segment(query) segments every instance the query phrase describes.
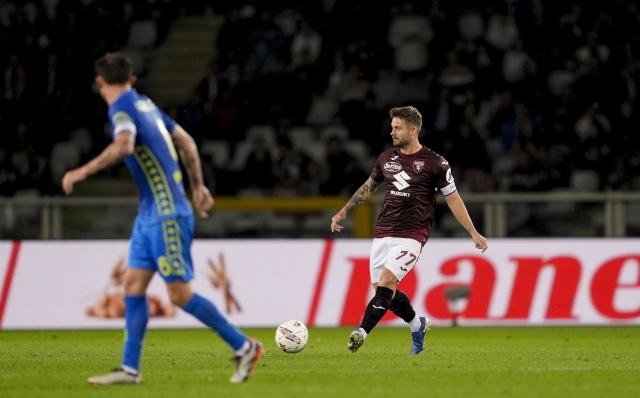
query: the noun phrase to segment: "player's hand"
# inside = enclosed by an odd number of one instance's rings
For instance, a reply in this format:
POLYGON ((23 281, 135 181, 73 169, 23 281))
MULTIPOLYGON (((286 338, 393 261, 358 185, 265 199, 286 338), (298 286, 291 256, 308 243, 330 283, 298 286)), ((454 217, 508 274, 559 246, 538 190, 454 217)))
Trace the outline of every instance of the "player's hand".
POLYGON ((333 218, 332 216, 331 231, 334 232, 340 232, 343 228, 344 227, 338 224, 338 223, 346 218, 342 211, 339 211, 333 218))
POLYGON ((83 180, 86 178, 86 174, 82 168, 77 168, 73 170, 67 171, 63 177, 62 182, 62 188, 66 195, 70 195, 73 191, 74 184, 83 180))
POLYGON ((195 209, 197 214, 202 218, 208 218, 208 212, 214 204, 214 200, 206 186, 201 185, 193 190, 193 200, 195 209))
POLYGON ((482 254, 483 253, 488 249, 488 246, 487 239, 476 231, 473 231, 472 236, 476 248, 482 250, 482 254))

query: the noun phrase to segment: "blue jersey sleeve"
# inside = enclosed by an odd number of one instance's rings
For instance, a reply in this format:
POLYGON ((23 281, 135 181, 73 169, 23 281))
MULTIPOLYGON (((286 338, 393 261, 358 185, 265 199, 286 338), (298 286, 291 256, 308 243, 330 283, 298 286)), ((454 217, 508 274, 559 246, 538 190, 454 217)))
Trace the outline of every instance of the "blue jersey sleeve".
POLYGON ((164 112, 162 110, 158 109, 159 112, 166 127, 170 134, 173 134, 173 132, 177 124, 175 121, 164 112))
POLYGON ((119 106, 115 103, 114 106, 110 107, 108 114, 111 127, 112 134, 112 138, 115 138, 116 135, 125 130, 130 132, 135 135, 137 131, 132 115, 132 113, 123 106, 119 106))

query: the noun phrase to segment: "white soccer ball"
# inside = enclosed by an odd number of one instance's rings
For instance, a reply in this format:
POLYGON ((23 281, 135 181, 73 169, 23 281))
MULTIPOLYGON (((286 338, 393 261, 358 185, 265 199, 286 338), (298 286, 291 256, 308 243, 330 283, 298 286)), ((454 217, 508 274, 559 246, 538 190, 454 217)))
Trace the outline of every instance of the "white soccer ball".
POLYGON ((302 322, 295 320, 288 320, 279 325, 276 331, 275 338, 276 343, 281 350, 287 353, 297 353, 303 350, 306 346, 308 342, 308 331, 306 327, 302 322))

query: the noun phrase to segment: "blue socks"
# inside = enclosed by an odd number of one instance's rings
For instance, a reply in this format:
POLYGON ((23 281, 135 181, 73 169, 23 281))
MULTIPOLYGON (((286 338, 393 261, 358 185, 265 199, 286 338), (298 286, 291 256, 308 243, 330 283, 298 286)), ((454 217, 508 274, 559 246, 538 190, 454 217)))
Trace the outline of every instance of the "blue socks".
POLYGON ((229 323, 227 319, 221 314, 212 302, 195 293, 190 301, 185 305, 183 309, 194 316, 203 323, 218 333, 222 339, 230 345, 234 351, 239 350, 247 340, 247 337, 233 325, 229 323))
POLYGON ((133 371, 138 372, 140 368, 140 360, 143 340, 145 336, 146 328, 149 317, 149 310, 146 295, 138 296, 125 296, 125 317, 126 321, 125 330, 125 338, 122 367, 129 372, 133 373, 133 371))

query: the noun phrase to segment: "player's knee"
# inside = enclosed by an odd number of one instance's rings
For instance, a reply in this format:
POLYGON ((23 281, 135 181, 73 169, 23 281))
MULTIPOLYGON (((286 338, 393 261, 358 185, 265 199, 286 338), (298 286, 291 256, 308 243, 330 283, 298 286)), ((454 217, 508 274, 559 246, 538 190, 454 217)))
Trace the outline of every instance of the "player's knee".
POLYGON ((382 286, 390 289, 395 290, 398 280, 396 276, 390 271, 386 269, 382 272, 382 273, 379 280, 377 284, 378 286, 382 286))
POLYGON ((168 288, 168 292, 170 300, 173 304, 181 308, 185 308, 184 307, 191 299, 193 295, 191 289, 185 286, 171 286, 168 288))

